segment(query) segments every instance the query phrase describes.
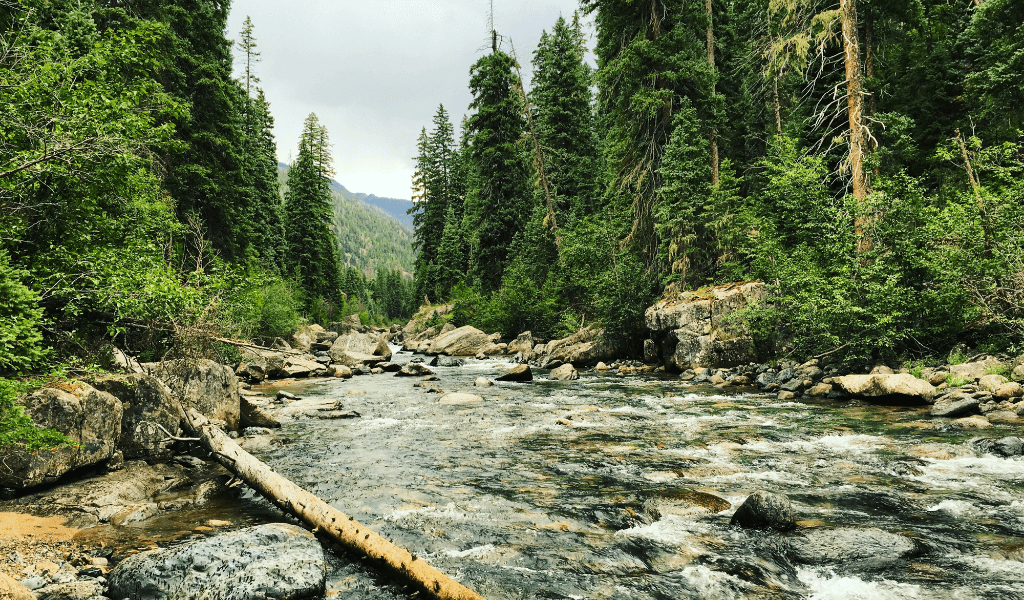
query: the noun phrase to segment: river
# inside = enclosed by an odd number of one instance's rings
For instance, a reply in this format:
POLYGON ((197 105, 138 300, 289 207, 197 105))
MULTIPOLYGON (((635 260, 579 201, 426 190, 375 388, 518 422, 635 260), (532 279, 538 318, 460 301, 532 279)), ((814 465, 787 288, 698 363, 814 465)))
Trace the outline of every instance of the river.
MULTIPOLYGON (((586 370, 578 381, 550 382, 540 370, 532 383, 473 388, 476 376, 495 377, 509 362, 468 360, 463 367, 436 367, 439 389, 481 394, 483 402, 441 405, 439 395, 413 386, 418 380, 385 374, 316 382, 287 388, 302 395, 335 398, 362 417, 348 420, 300 419, 286 423, 279 434, 289 442, 254 452, 280 472, 492 600, 529 598, 660 599, 806 598, 811 599, 1024 599, 1024 460, 976 453, 963 443, 978 433, 936 428, 924 408, 817 401, 780 402, 772 395, 689 386, 674 376, 621 378, 586 370), (800 527, 794 535, 752 531, 730 526, 730 516, 749 493, 758 489, 785 494, 793 501, 800 527), (834 538, 840 554, 807 563, 794 560, 790 540, 800 532, 842 529, 834 538), (881 553, 857 554, 855 532, 875 528, 903 536, 913 550, 894 557, 881 553)), ((410 598, 404 591, 378 578, 355 557, 331 560, 329 596, 371 600, 410 598)), ((244 491, 240 510, 265 515, 265 501, 244 491)), ((1015 434, 1006 425, 979 434, 995 438, 1015 434)), ((395 362, 409 361, 409 353, 396 353, 395 362)))

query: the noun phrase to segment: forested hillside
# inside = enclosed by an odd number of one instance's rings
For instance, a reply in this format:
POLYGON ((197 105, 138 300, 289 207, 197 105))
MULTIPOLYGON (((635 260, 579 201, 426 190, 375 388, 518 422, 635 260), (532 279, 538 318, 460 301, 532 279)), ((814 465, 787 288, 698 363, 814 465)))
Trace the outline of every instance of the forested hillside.
POLYGON ((379 208, 395 218, 401 223, 411 230, 413 227, 413 220, 408 211, 413 207, 412 202, 403 199, 385 198, 379 197, 373 194, 359 193, 354 193, 353 195, 368 204, 379 208))
MULTIPOLYGON (((226 29, 228 2, 119 3, 102 0, 20 0, 0 9, 0 375, 86 367, 109 360, 112 344, 148 360, 184 354, 221 358, 231 349, 211 342, 217 336, 265 340, 292 332, 304 320, 327 323, 357 311, 368 320, 403 316, 412 310, 412 289, 394 266, 407 271, 411 260, 406 233, 389 217, 355 202, 339 203, 330 187, 333 175, 326 130, 311 113, 303 129, 299 154, 282 198, 270 102, 259 86, 259 53, 255 26, 247 19, 235 45, 226 29), (233 76, 234 56, 241 56, 240 75, 233 76)), ((10 389, 0 384, 0 418, 5 419, 10 389)))
MULTIPOLYGON (((377 206, 370 205, 360 197, 366 194, 354 194, 336 181, 331 180, 330 186, 334 215, 333 225, 341 253, 341 261, 345 266, 356 268, 370 278, 379 269, 399 269, 406 275, 411 277, 415 256, 412 246, 412 230, 395 216, 377 206)), ((279 162, 278 171, 283 193, 286 188, 289 166, 279 162)))
POLYGON ((455 301, 455 320, 512 335, 527 329, 557 336, 596 321, 630 348, 640 341, 644 308, 661 295, 718 283, 758 279, 771 284, 771 298, 746 314, 766 355, 894 358, 939 355, 958 342, 1020 350, 1024 318, 1024 62, 1024 5, 1016 0, 883 2, 875 0, 584 1, 576 18, 592 18, 596 26, 596 71, 584 60, 587 42, 578 21, 553 23, 532 55, 533 89, 524 90, 520 70, 529 57, 513 57, 498 30, 493 47, 470 68, 468 85, 474 99, 459 142, 444 106, 419 137, 416 277, 421 293, 455 301))

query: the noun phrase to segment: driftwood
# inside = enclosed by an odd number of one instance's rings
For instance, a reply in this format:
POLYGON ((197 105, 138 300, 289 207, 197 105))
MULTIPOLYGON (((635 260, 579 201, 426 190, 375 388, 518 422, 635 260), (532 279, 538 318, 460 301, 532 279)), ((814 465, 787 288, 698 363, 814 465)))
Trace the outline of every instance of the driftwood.
POLYGON ((194 409, 187 410, 189 426, 205 448, 214 454, 220 463, 278 507, 300 519, 313 528, 313 533, 325 536, 352 552, 372 559, 380 569, 395 577, 407 582, 431 598, 439 600, 485 600, 481 596, 433 568, 405 549, 397 546, 274 471, 266 464, 249 454, 222 431, 194 409))

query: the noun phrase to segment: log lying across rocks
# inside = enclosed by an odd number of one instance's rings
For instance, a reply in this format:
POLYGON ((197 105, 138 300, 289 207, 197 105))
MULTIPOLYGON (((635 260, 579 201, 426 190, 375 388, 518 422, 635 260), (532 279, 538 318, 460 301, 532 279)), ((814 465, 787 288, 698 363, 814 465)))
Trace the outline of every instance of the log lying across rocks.
POLYGON ((221 464, 277 506, 300 519, 313 528, 313 533, 324 535, 351 551, 369 557, 384 571, 407 582, 430 597, 439 600, 485 600, 481 596, 430 566, 409 551, 399 547, 274 471, 266 464, 252 456, 196 410, 188 409, 188 417, 193 433, 221 464))

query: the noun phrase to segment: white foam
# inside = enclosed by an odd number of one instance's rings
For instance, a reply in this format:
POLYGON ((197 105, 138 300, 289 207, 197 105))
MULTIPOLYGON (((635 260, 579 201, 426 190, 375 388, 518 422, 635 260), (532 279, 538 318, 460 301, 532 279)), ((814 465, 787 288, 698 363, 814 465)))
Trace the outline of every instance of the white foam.
POLYGON ((706 524, 689 520, 677 515, 669 514, 652 523, 615 531, 615 536, 644 538, 661 543, 685 548, 695 553, 703 553, 689 546, 692 537, 710 532, 710 527, 706 524))
POLYGON ((412 518, 424 518, 447 521, 459 522, 480 521, 482 516, 480 513, 473 513, 459 508, 453 503, 449 503, 443 507, 432 506, 410 509, 395 510, 388 514, 382 516, 382 520, 394 522, 412 518))
POLYGON ((497 551, 497 548, 491 544, 487 544, 481 546, 473 547, 463 551, 448 550, 444 552, 449 556, 457 558, 471 558, 479 560, 497 551))
POLYGON ((684 568, 682 574, 700 595, 701 598, 732 599, 746 598, 747 594, 741 594, 739 590, 752 590, 752 585, 730 574, 712 570, 705 565, 684 568))
POLYGON ((922 591, 919 586, 900 583, 888 580, 874 581, 865 581, 857 577, 846 577, 836 576, 833 571, 821 572, 804 568, 800 568, 797 573, 798 579, 808 587, 810 592, 809 600, 906 600, 922 598, 922 591))
POLYGON ((969 502, 961 500, 948 499, 940 502, 936 505, 926 509, 930 512, 943 512, 955 517, 973 516, 979 514, 979 510, 976 506, 969 502))

